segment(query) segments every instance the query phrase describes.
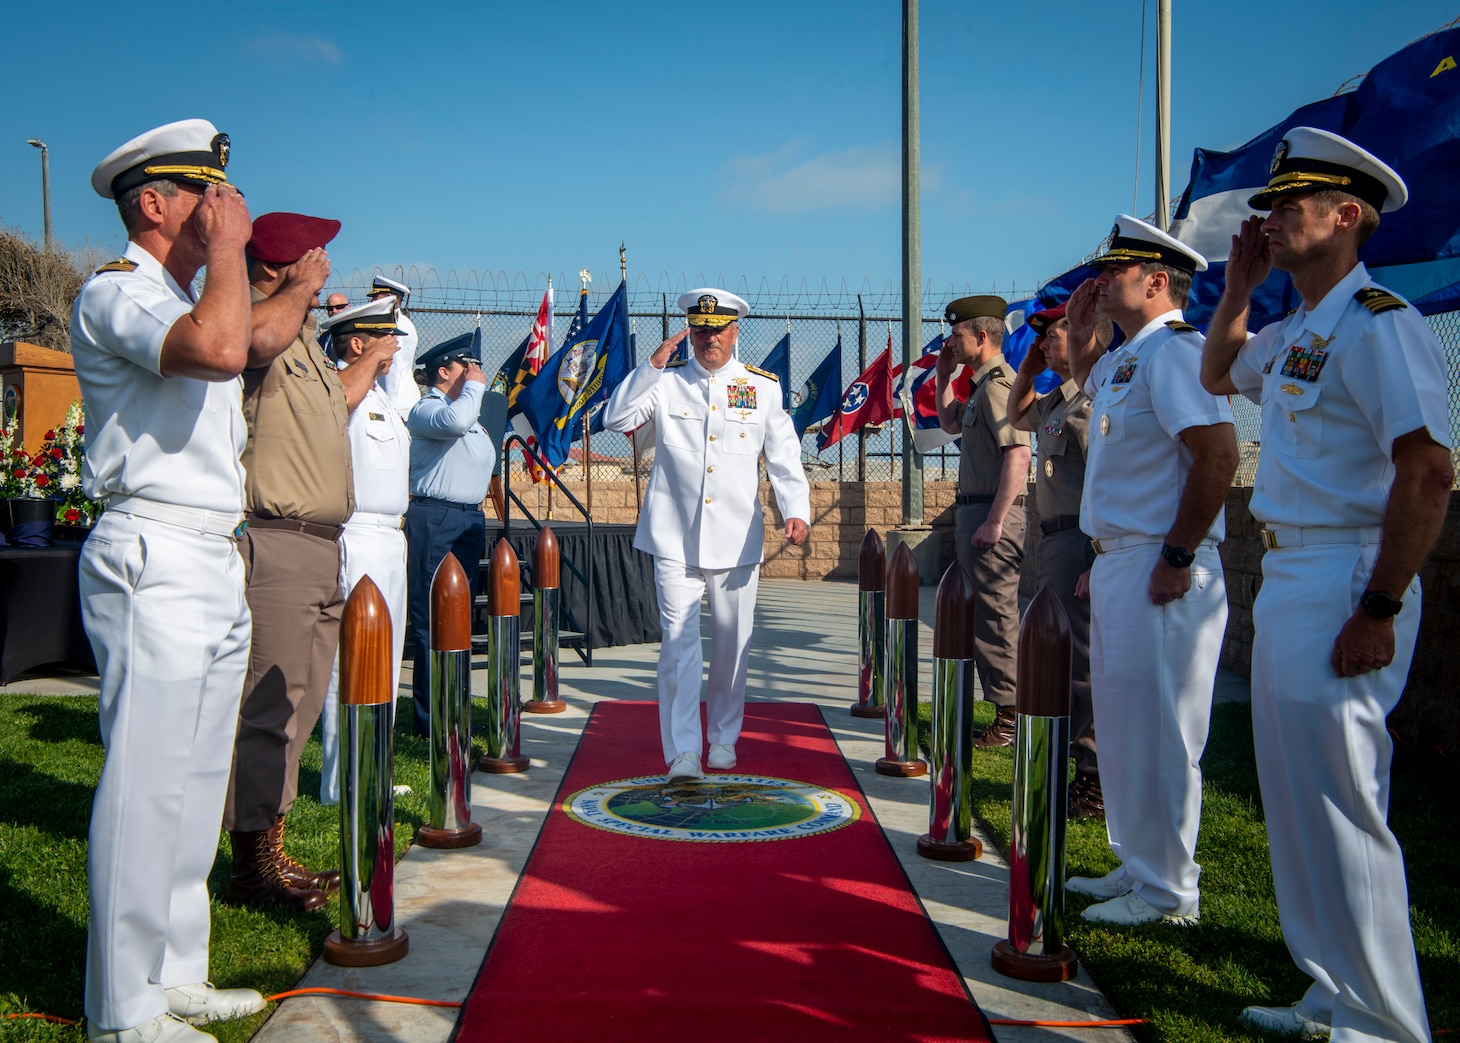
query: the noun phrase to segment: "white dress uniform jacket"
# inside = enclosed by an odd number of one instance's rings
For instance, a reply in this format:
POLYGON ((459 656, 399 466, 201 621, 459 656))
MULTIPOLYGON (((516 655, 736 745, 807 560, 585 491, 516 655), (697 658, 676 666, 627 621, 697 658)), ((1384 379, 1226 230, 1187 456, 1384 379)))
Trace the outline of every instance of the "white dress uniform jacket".
MULTIPOLYGON (((348 424, 356 509, 344 526, 340 539, 342 587, 347 597, 361 578, 368 575, 380 590, 390 613, 393 640, 392 691, 398 690, 406 623, 407 595, 407 546, 403 530, 403 516, 409 501, 410 436, 405 425, 377 381, 352 413, 348 424)), ((338 756, 338 660, 337 656, 321 718, 323 755, 320 789, 321 804, 336 804, 339 799, 338 756)))
POLYGON ((758 461, 764 453, 767 473, 783 517, 810 520, 809 487, 800 460, 800 441, 783 406, 779 382, 752 372, 734 357, 712 374, 692 358, 682 365, 656 369, 645 361, 613 393, 604 412, 605 428, 626 433, 652 419, 657 435, 656 457, 636 533, 635 547, 657 557, 711 570, 759 563, 763 558, 764 528, 759 495, 758 461))
POLYGON ((149 252, 129 243, 121 260, 108 264, 84 285, 73 308, 72 351, 86 411, 87 444, 82 483, 89 495, 111 501, 80 554, 79 580, 83 617, 100 676, 99 725, 107 756, 94 801, 88 840, 89 917, 85 997, 87 1022, 103 1031, 129 1028, 169 1011, 164 989, 207 981, 210 911, 207 878, 214 861, 250 644, 250 614, 244 595, 244 569, 232 531, 243 517, 244 474, 240 459, 246 436, 240 380, 213 382, 161 375, 161 350, 169 330, 195 303, 149 252))
POLYGON ((421 387, 414 382, 412 370, 418 344, 418 334, 413 322, 406 314, 400 313, 396 318, 398 349, 394 355, 391 368, 377 383, 400 416, 406 417, 421 395, 421 387))
POLYGON ((1329 661, 1335 638, 1356 607, 1378 555, 1380 528, 1394 475, 1392 449, 1395 438, 1420 429, 1441 445, 1450 446, 1444 354, 1424 319, 1401 300, 1374 288, 1360 263, 1310 311, 1305 308, 1257 333, 1239 352, 1229 374, 1240 391, 1262 404, 1262 445, 1251 508, 1277 543, 1263 556, 1263 583, 1254 608, 1253 691, 1254 740, 1282 931, 1296 965, 1314 980, 1301 1003, 1332 1026, 1333 1041, 1384 1039, 1419 1043, 1430 1038, 1411 932, 1403 854, 1387 824, 1392 746, 1385 722, 1403 692, 1419 631, 1422 594, 1418 577, 1402 596, 1403 610, 1394 620, 1395 654, 1390 666, 1351 678, 1338 678, 1329 661))

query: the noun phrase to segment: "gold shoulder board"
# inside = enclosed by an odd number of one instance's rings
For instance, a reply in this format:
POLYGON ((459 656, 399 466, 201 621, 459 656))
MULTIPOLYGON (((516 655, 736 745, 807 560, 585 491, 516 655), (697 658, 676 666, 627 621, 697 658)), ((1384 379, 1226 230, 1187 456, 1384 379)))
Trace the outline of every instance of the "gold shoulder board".
POLYGON ((1377 315, 1388 311, 1408 308, 1407 302, 1387 291, 1372 286, 1361 289, 1354 295, 1355 299, 1372 313, 1377 315))
POLYGON ((1166 323, 1167 327, 1176 332, 1185 333, 1199 332, 1196 326, 1180 320, 1171 320, 1166 323))
POLYGON ((772 380, 778 383, 780 378, 776 374, 752 365, 746 365, 745 367, 748 371, 772 380))
POLYGON ((100 274, 106 272, 125 272, 129 273, 135 271, 139 266, 137 262, 126 258, 122 258, 110 262, 99 267, 94 274, 100 274))
POLYGON ((679 359, 671 361, 666 364, 666 368, 676 368, 684 366, 687 364, 687 359, 679 359))

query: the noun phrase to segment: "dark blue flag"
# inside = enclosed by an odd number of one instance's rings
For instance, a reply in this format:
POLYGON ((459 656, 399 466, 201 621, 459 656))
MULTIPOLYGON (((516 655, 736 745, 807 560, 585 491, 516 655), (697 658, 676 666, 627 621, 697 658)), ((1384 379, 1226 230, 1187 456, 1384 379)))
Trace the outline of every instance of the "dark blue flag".
POLYGON ((540 453, 553 468, 561 465, 568 457, 574 428, 580 426, 586 410, 604 401, 633 368, 632 349, 629 332, 626 283, 622 283, 607 303, 545 363, 537 378, 520 395, 523 413, 537 435, 540 453))
POLYGON ((839 335, 833 348, 807 379, 793 403, 790 413, 796 433, 800 437, 812 425, 832 417, 839 407, 841 395, 841 365, 842 343, 839 335))
MULTIPOLYGON (((1006 329, 1012 325, 1012 331, 1007 333, 1002 344, 1002 352, 1011 365, 1018 369, 1037 337, 1036 333, 1027 323, 1028 317, 1044 308, 1037 297, 1010 303, 1006 312, 1006 329)), ((1051 370, 1047 369, 1035 378, 1034 387, 1039 394, 1046 394, 1061 384, 1061 378, 1051 370)))
POLYGON ((759 368, 778 375, 782 394, 783 406, 790 413, 792 404, 792 394, 790 384, 789 331, 777 343, 765 357, 759 368))

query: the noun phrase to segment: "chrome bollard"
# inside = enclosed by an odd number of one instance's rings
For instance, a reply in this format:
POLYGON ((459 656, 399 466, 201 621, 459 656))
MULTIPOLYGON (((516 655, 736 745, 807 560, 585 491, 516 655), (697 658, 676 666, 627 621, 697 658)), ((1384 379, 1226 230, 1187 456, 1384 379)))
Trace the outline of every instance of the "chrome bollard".
POLYGON ((931 781, 929 831, 917 840, 916 851, 926 858, 948 861, 977 860, 983 851, 980 841, 972 835, 971 813, 973 710, 975 680, 974 645, 975 590, 964 566, 955 561, 946 571, 937 590, 933 639, 933 684, 929 764, 931 781))
POLYGON ((1067 615, 1052 591, 1042 587, 1028 607, 1019 636, 1012 822, 1009 853, 1010 881, 1008 939, 994 944, 992 966, 1003 974, 1023 980, 1051 982, 1069 980, 1077 974, 1076 955, 1063 941, 1067 784, 1071 674, 1071 635, 1067 615))
POLYGON ((869 529, 860 547, 858 561, 860 662, 857 701, 850 709, 851 716, 866 718, 882 718, 886 716, 884 639, 885 633, 885 553, 883 544, 875 529, 869 529))
POLYGON ((453 554, 446 554, 433 576, 430 603, 430 649, 428 655, 430 710, 429 756, 430 760, 429 822, 417 829, 416 841, 426 848, 465 848, 481 843, 482 827, 471 820, 471 593, 466 572, 453 554))
POLYGON ((885 756, 876 762, 875 769, 880 774, 903 777, 916 777, 927 773, 927 764, 920 758, 917 740, 918 642, 918 590, 919 580, 917 564, 906 544, 899 544, 887 568, 886 591, 886 672, 885 756))
POLYGON ((478 762, 478 769, 487 773, 514 773, 528 770, 530 760, 520 753, 521 698, 520 693, 520 603, 521 585, 518 560, 507 539, 501 538, 493 553, 489 568, 488 690, 486 700, 486 753, 478 762))
POLYGON ((568 705, 559 696, 560 550, 551 526, 545 524, 538 534, 534 548, 533 639, 533 680, 532 697, 521 706, 525 712, 547 714, 563 712, 568 705))
POLYGON ((357 583, 344 608, 340 635, 339 666, 341 902, 340 927, 325 940, 324 959, 341 966, 375 966, 400 960, 408 952, 409 938, 394 922, 393 893, 394 843, 393 804, 393 750, 394 694, 392 686, 392 630, 388 607, 376 584, 367 575, 357 583))

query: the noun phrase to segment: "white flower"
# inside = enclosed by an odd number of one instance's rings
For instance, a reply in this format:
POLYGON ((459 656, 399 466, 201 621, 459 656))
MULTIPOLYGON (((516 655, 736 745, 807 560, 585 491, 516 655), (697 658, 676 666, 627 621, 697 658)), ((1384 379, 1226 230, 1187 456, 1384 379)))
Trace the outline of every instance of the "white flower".
POLYGON ((60 480, 60 486, 62 490, 67 491, 77 488, 80 484, 79 476, 72 472, 62 473, 60 480))

